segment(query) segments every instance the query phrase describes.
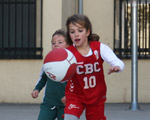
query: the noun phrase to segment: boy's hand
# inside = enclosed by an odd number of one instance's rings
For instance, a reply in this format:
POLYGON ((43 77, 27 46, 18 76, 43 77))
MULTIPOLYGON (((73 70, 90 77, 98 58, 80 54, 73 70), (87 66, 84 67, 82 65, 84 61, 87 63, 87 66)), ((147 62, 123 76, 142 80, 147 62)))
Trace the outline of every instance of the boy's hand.
POLYGON ((61 101, 65 106, 66 104, 66 97, 64 96, 61 100, 61 101))
POLYGON ((38 90, 34 90, 31 94, 32 98, 37 98, 39 93, 39 91, 38 90))

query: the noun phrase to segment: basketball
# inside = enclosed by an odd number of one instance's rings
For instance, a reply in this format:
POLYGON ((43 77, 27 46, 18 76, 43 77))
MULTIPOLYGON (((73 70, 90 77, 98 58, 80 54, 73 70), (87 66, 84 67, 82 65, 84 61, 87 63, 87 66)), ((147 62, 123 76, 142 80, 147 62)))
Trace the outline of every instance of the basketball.
POLYGON ((62 48, 55 48, 55 49, 49 52, 46 56, 44 60, 43 66, 44 70, 44 71, 48 77, 52 80, 57 82, 61 82, 66 81, 73 76, 76 70, 76 68, 77 62, 75 57, 69 50, 62 48))

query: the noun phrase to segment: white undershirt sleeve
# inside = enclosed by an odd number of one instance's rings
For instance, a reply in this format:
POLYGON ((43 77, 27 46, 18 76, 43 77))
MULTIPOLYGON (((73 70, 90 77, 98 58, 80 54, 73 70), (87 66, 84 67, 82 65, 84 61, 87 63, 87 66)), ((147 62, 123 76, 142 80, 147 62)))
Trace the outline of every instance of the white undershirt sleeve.
POLYGON ((103 60, 112 66, 119 66, 122 72, 122 70, 123 70, 125 66, 123 61, 119 59, 111 49, 112 48, 110 48, 106 45, 102 43, 100 45, 100 53, 103 60))

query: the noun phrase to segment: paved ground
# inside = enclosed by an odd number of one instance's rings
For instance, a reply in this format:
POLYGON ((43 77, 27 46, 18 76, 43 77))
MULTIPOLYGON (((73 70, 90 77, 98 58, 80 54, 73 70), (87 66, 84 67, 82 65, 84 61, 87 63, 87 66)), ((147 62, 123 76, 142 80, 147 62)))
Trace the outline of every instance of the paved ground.
MULTIPOLYGON (((136 110, 133 110, 129 109, 130 104, 106 104, 106 109, 105 107, 106 112, 105 113, 107 117, 107 120, 150 120, 150 104, 139 104, 140 109, 136 110)), ((0 104, 0 120, 37 120, 37 117, 40 109, 40 105, 38 104, 0 104)), ((84 116, 81 116, 81 120, 86 120, 84 116)))

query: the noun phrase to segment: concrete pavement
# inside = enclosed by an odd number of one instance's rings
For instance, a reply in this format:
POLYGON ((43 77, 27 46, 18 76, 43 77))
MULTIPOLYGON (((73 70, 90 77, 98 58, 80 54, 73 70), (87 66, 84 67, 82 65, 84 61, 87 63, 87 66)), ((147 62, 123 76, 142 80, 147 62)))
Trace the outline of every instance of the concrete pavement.
MULTIPOLYGON (((107 116, 107 120, 150 120, 150 104, 139 104, 140 109, 134 111, 129 109, 130 104, 108 104, 107 102, 105 109, 105 115, 107 116)), ((40 109, 40 105, 38 104, 0 104, 0 120, 37 120, 37 117, 40 109)), ((85 120, 85 117, 83 116, 82 115, 80 120, 85 120)))

